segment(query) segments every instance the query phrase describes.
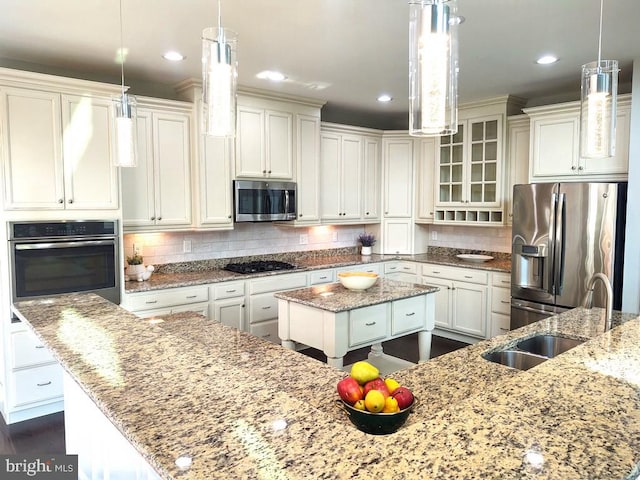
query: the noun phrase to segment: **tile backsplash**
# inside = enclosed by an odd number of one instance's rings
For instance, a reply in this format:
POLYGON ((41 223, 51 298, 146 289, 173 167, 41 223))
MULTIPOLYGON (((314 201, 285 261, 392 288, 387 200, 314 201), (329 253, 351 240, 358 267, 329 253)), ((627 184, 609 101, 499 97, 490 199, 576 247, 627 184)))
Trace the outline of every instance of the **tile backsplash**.
POLYGON ((443 247, 509 253, 511 252, 511 227, 467 226, 429 225, 429 238, 427 242, 429 247, 443 247))
POLYGON ((124 248, 125 256, 131 256, 134 246, 144 258, 145 264, 162 264, 221 258, 226 258, 287 252, 342 248, 355 246, 357 237, 363 230, 362 225, 346 226, 324 226, 303 228, 283 227, 268 223, 237 223, 233 230, 214 232, 176 232, 124 234, 124 248))

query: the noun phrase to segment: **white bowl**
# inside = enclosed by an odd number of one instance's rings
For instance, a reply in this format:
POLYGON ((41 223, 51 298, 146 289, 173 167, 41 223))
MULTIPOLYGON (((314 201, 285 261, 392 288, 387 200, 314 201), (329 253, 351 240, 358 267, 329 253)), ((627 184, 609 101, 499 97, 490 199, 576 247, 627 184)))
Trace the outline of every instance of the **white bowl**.
POLYGON ((338 278, 341 284, 346 288, 350 290, 365 290, 372 286, 378 280, 378 274, 369 272, 355 272, 344 272, 338 273, 338 278))

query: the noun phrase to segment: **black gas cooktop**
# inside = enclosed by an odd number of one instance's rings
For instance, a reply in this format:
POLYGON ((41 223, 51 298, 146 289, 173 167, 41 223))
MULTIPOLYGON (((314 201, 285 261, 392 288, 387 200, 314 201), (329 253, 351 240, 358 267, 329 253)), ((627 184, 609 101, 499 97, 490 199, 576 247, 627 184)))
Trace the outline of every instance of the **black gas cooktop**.
POLYGON ((225 266, 224 269, 232 272, 246 274, 253 273, 295 269, 296 266, 285 262, 275 261, 252 261, 254 262, 236 263, 230 263, 225 266))

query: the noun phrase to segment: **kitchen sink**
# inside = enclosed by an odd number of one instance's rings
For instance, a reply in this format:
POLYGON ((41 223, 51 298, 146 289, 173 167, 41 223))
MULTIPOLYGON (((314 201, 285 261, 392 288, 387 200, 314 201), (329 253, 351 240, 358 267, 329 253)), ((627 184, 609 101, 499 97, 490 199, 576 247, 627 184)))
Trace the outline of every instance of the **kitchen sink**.
POLYGON ((530 353, 547 357, 552 358, 573 348, 585 342, 584 341, 550 334, 540 334, 522 341, 516 344, 517 349, 530 353))
POLYGON ((482 354, 482 357, 487 360, 493 362, 513 368, 521 370, 527 370, 540 364, 547 360, 548 357, 518 350, 497 350, 499 351, 486 352, 482 354))

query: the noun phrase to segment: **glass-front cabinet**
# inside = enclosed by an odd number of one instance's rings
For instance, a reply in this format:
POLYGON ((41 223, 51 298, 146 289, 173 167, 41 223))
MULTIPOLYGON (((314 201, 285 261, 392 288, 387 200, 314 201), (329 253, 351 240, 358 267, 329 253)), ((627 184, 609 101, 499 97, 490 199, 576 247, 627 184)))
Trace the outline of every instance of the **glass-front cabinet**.
POLYGON ((460 121, 457 134, 440 137, 438 165, 438 191, 436 200, 435 223, 478 223, 503 224, 501 185, 503 154, 503 115, 492 115, 487 117, 476 118, 460 121))

